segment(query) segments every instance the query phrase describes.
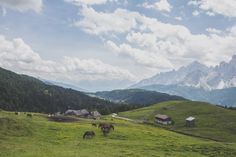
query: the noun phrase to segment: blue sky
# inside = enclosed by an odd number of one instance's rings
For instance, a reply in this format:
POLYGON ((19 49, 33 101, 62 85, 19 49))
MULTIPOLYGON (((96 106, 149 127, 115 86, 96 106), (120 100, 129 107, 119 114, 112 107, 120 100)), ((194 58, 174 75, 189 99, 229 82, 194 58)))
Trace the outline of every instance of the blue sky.
POLYGON ((209 66, 214 66, 218 64, 222 61, 228 61, 236 51, 236 26, 235 22, 236 16, 236 0, 230 0, 225 1, 215 0, 154 0, 150 1, 120 0, 0 0, 1 11, 0 22, 0 53, 0 66, 17 72, 26 74, 45 79, 72 84, 90 90, 108 90, 118 88, 124 88, 140 80, 154 75, 160 72, 172 70, 188 64, 195 60, 200 62, 209 66))

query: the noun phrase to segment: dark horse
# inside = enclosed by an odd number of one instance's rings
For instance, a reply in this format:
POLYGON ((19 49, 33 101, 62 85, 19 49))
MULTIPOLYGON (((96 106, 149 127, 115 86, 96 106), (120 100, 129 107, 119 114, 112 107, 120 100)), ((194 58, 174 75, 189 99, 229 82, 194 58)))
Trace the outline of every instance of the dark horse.
POLYGON ((104 136, 106 136, 110 131, 112 128, 114 131, 114 126, 112 124, 100 123, 98 127, 101 128, 101 132, 102 131, 104 136))
POLYGON ((100 123, 98 126, 98 128, 102 128, 101 129, 105 128, 109 128, 110 131, 110 129, 114 130, 114 125, 112 124, 104 123, 100 123))
POLYGON ((97 124, 96 123, 92 123, 92 126, 97 127, 97 124))
POLYGON ((91 138, 95 136, 95 135, 94 131, 86 131, 83 136, 83 139, 87 138, 91 138))
POLYGON ((32 114, 29 113, 25 116, 32 118, 32 114))

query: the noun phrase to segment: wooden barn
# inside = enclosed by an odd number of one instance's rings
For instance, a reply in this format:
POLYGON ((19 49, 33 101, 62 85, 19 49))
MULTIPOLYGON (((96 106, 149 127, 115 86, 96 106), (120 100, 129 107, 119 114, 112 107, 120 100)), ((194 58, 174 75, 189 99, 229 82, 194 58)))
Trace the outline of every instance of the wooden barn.
POLYGON ((155 117, 155 122, 159 124, 168 125, 172 123, 172 121, 171 117, 167 116, 168 115, 157 114, 155 117))
POLYGON ((195 125, 195 117, 189 116, 191 117, 186 118, 186 126, 189 127, 194 127, 195 125))

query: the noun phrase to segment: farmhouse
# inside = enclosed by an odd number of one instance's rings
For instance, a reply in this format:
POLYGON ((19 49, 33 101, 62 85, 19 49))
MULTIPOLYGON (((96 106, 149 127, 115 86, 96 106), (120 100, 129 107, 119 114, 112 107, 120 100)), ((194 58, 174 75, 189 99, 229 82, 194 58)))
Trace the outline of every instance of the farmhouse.
POLYGON ((85 109, 79 110, 72 110, 70 109, 66 111, 65 114, 66 115, 73 115, 81 117, 85 117, 89 116, 89 112, 85 109))
POLYGON ((90 111, 90 116, 94 119, 100 119, 101 115, 98 111, 92 111, 91 113, 90 111))
POLYGON ((166 115, 158 114, 155 116, 155 122, 159 124, 167 125, 172 123, 172 121, 170 117, 166 115))
POLYGON ((195 125, 195 117, 191 117, 191 116, 187 118, 186 119, 186 126, 189 127, 194 127, 195 125))

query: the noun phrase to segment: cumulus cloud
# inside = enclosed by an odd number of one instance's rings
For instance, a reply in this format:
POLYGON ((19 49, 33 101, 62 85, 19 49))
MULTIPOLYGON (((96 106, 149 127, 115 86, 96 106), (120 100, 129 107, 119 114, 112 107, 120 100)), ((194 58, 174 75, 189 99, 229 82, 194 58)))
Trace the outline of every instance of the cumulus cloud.
MULTIPOLYGON (((194 34, 186 27, 182 25, 175 25, 161 22, 155 18, 151 18, 136 12, 130 11, 123 9, 117 9, 113 12, 99 12, 90 7, 83 7, 81 11, 82 20, 76 22, 75 26, 78 26, 88 33, 101 36, 106 35, 104 40, 110 49, 122 56, 124 54, 138 64, 153 68, 154 66, 160 71, 166 68, 178 67, 197 59, 202 62, 208 65, 215 65, 224 60, 228 60, 236 51, 236 45, 234 44, 236 41, 235 32, 233 29, 227 32, 223 35, 215 33, 205 34, 194 34), (124 40, 109 39, 109 34, 116 34, 121 38, 125 36, 124 40), (165 66, 164 68, 159 65, 165 66)), ((208 31, 216 31, 212 29, 208 29, 208 31)))
POLYGON ((130 13, 129 11, 122 9, 118 9, 113 12, 115 13, 96 12, 93 8, 85 6, 83 6, 80 11, 81 15, 85 17, 81 20, 74 23, 74 27, 75 26, 82 28, 85 31, 91 34, 95 34, 97 35, 105 33, 113 32, 117 32, 122 33, 129 31, 129 30, 137 25, 136 21, 135 21, 134 17, 137 16, 137 13, 130 13), (129 16, 133 16, 133 18, 131 17, 129 16))
POLYGON ((218 34, 222 33, 222 31, 214 28, 207 28, 206 31, 213 34, 218 34))
POLYGON ((198 16, 200 13, 200 12, 196 10, 192 12, 193 17, 194 16, 198 16))
POLYGON ((125 4, 129 3, 126 1, 128 0, 64 0, 64 1, 78 6, 89 5, 89 6, 94 5, 100 5, 105 4, 109 2, 113 2, 125 4))
POLYGON ((172 7, 173 8, 168 1, 169 0, 161 0, 152 4, 146 3, 148 2, 143 3, 142 7, 143 6, 145 8, 151 9, 155 9, 160 11, 171 12, 172 7))
POLYGON ((8 8, 22 12, 30 10, 37 12, 40 12, 42 10, 43 4, 43 0, 0 0, 0 6, 7 8, 8 8))
POLYGON ((0 66, 9 69, 22 73, 29 74, 35 76, 39 76, 48 79, 58 79, 77 83, 82 80, 133 80, 135 77, 127 70, 122 69, 108 64, 106 64, 99 60, 95 59, 81 59, 74 57, 65 57, 59 61, 47 60, 41 58, 38 53, 34 52, 23 40, 19 38, 10 40, 7 40, 4 36, 0 36, 0 66))
POLYGON ((65 0, 65 1, 76 5, 80 5, 79 6, 84 4, 89 5, 93 5, 104 4, 108 2, 110 0, 65 0))
POLYGON ((147 52, 147 51, 134 48, 127 44, 116 45, 115 43, 111 41, 107 41, 106 44, 107 47, 111 50, 116 52, 117 53, 122 56, 129 57, 133 59, 139 64, 149 67, 167 69, 173 68, 172 64, 165 58, 160 55, 161 54, 147 52))
POLYGON ((219 0, 192 0, 188 2, 189 5, 193 5, 198 7, 204 11, 206 11, 207 15, 212 16, 214 16, 214 14, 219 14, 228 17, 236 17, 236 1, 234 0, 223 0, 225 1, 219 0))
POLYGON ((182 21, 183 19, 183 18, 179 16, 177 16, 173 18, 177 19, 175 20, 182 21))

